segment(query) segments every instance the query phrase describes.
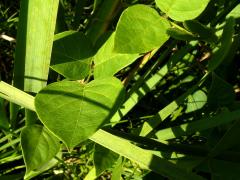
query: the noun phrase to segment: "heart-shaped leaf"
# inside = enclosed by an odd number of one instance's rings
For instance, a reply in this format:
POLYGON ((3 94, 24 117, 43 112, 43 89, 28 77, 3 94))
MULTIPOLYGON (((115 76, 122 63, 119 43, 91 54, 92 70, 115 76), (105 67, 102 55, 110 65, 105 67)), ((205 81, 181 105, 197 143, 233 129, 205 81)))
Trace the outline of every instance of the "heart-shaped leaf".
POLYGON ((145 53, 154 49, 158 48, 164 44, 169 38, 166 32, 167 29, 171 27, 168 21, 160 16, 154 9, 149 7, 145 5, 135 5, 126 9, 122 14, 117 25, 116 31, 114 48, 116 52, 129 54, 132 53, 145 53))
POLYGON ((73 31, 67 31, 56 35, 54 40, 51 61, 51 68, 60 74, 61 74, 66 77, 73 80, 77 80, 85 78, 89 73, 93 54, 91 41, 82 33, 73 31))
POLYGON ((212 73, 212 82, 211 86, 209 90, 208 97, 208 103, 212 106, 225 106, 230 104, 234 102, 236 97, 234 96, 236 96, 232 85, 227 82, 216 74, 214 73, 212 73))
POLYGON ((93 160, 94 158, 94 163, 96 170, 96 172, 97 176, 98 176, 106 170, 108 170, 112 168, 115 164, 118 159, 119 159, 120 155, 98 144, 95 144, 95 148, 94 155, 93 160))
POLYGON ((94 71, 94 77, 96 78, 103 77, 112 76, 120 70, 130 64, 134 62, 139 56, 138 54, 123 54, 117 53, 113 51, 114 45, 114 41, 115 33, 113 33, 108 39, 103 46, 102 46, 94 57, 94 62, 95 66, 94 71))
POLYGON ((62 81, 51 84, 38 93, 35 99, 35 103, 36 111, 43 124, 66 144, 70 149, 87 139, 97 131, 105 123, 110 120, 111 116, 114 114, 124 98, 124 91, 122 83, 117 78, 111 77, 113 78, 107 78, 94 80, 87 84, 82 84, 75 81, 62 81))
POLYGON ((214 43, 216 43, 218 41, 218 37, 216 36, 214 30, 206 26, 195 20, 188 20, 183 23, 184 27, 191 32, 199 37, 199 39, 201 39, 207 42, 214 43))
POLYGON ((60 147, 60 143, 58 139, 47 130, 44 126, 38 125, 30 125, 32 126, 27 126, 22 130, 21 135, 21 144, 23 152, 23 155, 26 166, 26 175, 27 177, 30 172, 36 171, 41 168, 47 163, 50 162, 59 151, 60 147))
POLYGON ((194 19, 197 17, 204 11, 208 4, 210 0, 168 0, 155 0, 156 3, 160 10, 167 14, 171 19, 178 21, 182 21, 194 19))

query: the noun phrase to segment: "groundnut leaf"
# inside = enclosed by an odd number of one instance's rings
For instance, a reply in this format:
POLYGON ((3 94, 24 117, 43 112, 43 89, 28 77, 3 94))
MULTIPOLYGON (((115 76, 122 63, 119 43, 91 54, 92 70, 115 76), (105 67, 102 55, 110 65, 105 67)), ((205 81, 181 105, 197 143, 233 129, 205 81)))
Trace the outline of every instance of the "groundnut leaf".
POLYGON ((62 81, 51 84, 39 92, 36 97, 35 100, 36 111, 43 124, 66 144, 69 149, 71 149, 80 143, 86 140, 107 122, 116 111, 121 102, 124 98, 124 92, 122 83, 117 79, 113 77, 94 80, 87 84, 82 84, 76 81, 62 81))
POLYGON ((46 163, 50 162, 59 151, 60 149, 60 141, 43 126, 39 125, 32 125, 24 128, 21 133, 21 144, 23 152, 23 155, 26 166, 26 174, 28 177, 28 174, 34 171, 36 171, 43 167, 46 163))
POLYGON ((125 67, 134 62, 139 56, 138 54, 121 54, 113 51, 115 33, 113 33, 99 50, 95 56, 94 57, 94 76, 95 78, 112 76, 120 70, 125 67))
POLYGON ((200 15, 205 9, 210 1, 210 0, 168 0, 155 0, 156 3, 160 10, 167 14, 171 19, 178 21, 182 21, 194 19, 200 15))
POLYGON ((133 54, 138 53, 145 53, 151 50, 158 48, 164 44, 169 38, 166 31, 170 26, 169 22, 158 14, 156 10, 145 5, 135 5, 126 9, 122 14, 117 25, 115 39, 114 50, 119 53, 133 54))
POLYGON ((82 33, 73 31, 65 31, 67 32, 63 32, 56 35, 54 40, 51 61, 51 68, 55 71, 64 76, 72 80, 77 80, 85 78, 89 73, 91 64, 91 59, 93 55, 93 50, 91 41, 82 33))

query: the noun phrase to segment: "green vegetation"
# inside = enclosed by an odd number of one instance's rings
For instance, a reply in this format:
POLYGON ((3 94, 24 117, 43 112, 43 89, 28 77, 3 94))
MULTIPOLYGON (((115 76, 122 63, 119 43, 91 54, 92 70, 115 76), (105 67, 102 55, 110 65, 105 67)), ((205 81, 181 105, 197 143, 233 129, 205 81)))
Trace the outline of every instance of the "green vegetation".
POLYGON ((240 136, 240 27, 240 4, 238 0, 177 0, 131 0, 30 0, 12 1, 2 0, 0 4, 0 74, 0 179, 82 179, 86 180, 101 179, 119 180, 124 179, 187 179, 238 179, 240 168, 240 144, 238 140, 240 136))

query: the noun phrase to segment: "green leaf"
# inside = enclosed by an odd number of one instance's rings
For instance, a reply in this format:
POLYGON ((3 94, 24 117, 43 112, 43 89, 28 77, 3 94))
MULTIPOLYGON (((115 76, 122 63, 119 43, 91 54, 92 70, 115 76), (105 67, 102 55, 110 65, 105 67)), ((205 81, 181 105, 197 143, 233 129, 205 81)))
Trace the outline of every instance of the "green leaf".
POLYGON ((55 71, 70 79, 77 80, 85 78, 90 72, 90 68, 92 60, 93 52, 92 44, 90 40, 82 33, 73 31, 65 31, 67 32, 60 33, 56 35, 55 34, 55 39, 53 44, 53 48, 51 62, 51 68, 55 71))
POLYGON ((185 30, 181 30, 176 28, 170 28, 167 30, 167 34, 173 38, 179 40, 186 40, 184 41, 191 40, 196 40, 199 38, 197 37, 193 34, 185 30))
POLYGON ((209 60, 208 67, 209 71, 214 71, 223 61, 227 56, 229 51, 231 50, 231 46, 233 42, 233 38, 234 32, 235 21, 233 18, 229 18, 228 20, 227 18, 226 24, 225 24, 221 40, 221 45, 219 49, 214 53, 212 58, 209 60))
POLYGON ((112 175, 111 179, 114 180, 121 180, 121 177, 123 165, 123 158, 120 156, 114 166, 114 167, 112 171, 112 175))
POLYGON ((188 29, 191 32, 195 34, 201 39, 211 43, 214 42, 216 43, 218 39, 218 37, 217 37, 212 29, 207 27, 208 26, 206 26, 195 20, 188 20, 183 23, 184 27, 188 29))
POLYGON ((119 155, 112 151, 100 145, 96 144, 95 146, 94 157, 94 163, 96 170, 96 172, 97 176, 104 172, 106 170, 111 169, 119 158, 119 155))
POLYGON ((97 168, 93 167, 84 178, 84 180, 93 180, 94 178, 94 180, 98 177, 96 173, 96 169, 97 168))
POLYGON ((22 130, 21 135, 21 144, 23 152, 23 155, 26 166, 26 176, 30 171, 35 171, 40 168, 54 158, 54 156, 58 153, 60 148, 60 144, 59 140, 48 131, 44 126, 38 125, 33 125, 31 126, 27 126, 22 130))
POLYGON ((235 100, 235 93, 232 85, 228 83, 224 80, 214 73, 212 75, 212 82, 208 95, 208 103, 211 105, 215 106, 228 105, 234 102, 235 100))
POLYGON ((149 7, 145 5, 135 5, 126 9, 122 14, 117 25, 116 30, 114 49, 120 53, 145 53, 154 49, 158 48, 164 44, 169 38, 166 31, 170 26, 169 22, 165 19, 160 16, 154 9, 149 7))
POLYGON ((171 19, 178 21, 182 21, 194 19, 197 17, 204 11, 208 4, 210 0, 200 0, 202 1, 196 0, 190 0, 192 1, 186 0, 155 0, 156 3, 160 10, 167 14, 171 19))
MULTIPOLYGON (((31 179, 36 176, 39 175, 45 171, 46 171, 54 167, 59 162, 55 157, 53 158, 48 162, 43 165, 37 169, 29 172, 24 177, 24 179, 29 180, 27 179, 31 179)), ((62 155, 60 151, 56 156, 57 157, 60 159, 62 155)))
POLYGON ((240 4, 236 6, 227 16, 227 18, 232 17, 234 17, 236 19, 240 18, 240 4))
POLYGON ((237 145, 239 145, 240 142, 235 140, 238 139, 240 135, 240 120, 239 120, 235 122, 234 122, 230 128, 227 131, 224 135, 215 146, 211 151, 208 156, 213 157, 214 157, 220 154, 224 151, 229 149, 237 145))
POLYGON ((208 162, 207 166, 208 166, 211 172, 211 174, 215 175, 216 178, 214 179, 233 179, 231 180, 237 179, 239 178, 240 164, 239 162, 235 162, 227 161, 212 159, 211 161, 211 158, 208 162))
POLYGON ((187 107, 185 112, 187 113, 195 111, 202 108, 206 103, 207 101, 207 95, 201 90, 199 90, 195 92, 187 97, 187 107))
POLYGON ((114 114, 124 98, 124 93, 123 86, 119 80, 115 78, 105 78, 94 80, 87 84, 82 84, 75 81, 64 81, 51 84, 42 90, 37 95, 35 99, 35 104, 37 113, 44 125, 64 142, 70 149, 87 139, 105 123, 110 120, 111 116, 114 114))
POLYGON ((103 46, 102 46, 94 57, 94 65, 95 63, 94 72, 94 77, 96 78, 103 77, 112 76, 117 72, 123 68, 127 66, 136 60, 139 56, 138 54, 123 54, 117 53, 113 51, 114 45, 114 41, 115 33, 113 33, 108 39, 103 46))

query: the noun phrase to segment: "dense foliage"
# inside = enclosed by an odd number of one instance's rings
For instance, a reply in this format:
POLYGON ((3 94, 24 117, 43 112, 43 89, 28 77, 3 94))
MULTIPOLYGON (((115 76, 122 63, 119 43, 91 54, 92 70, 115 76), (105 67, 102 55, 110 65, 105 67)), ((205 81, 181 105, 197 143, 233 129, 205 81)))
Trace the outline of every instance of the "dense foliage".
POLYGON ((240 154, 239 138, 240 134, 240 30, 240 2, 236 0, 130 0, 30 0, 12 1, 2 0, 0 4, 0 45, 1 49, 0 58, 0 179, 111 179, 115 180, 128 179, 238 179, 240 154))

